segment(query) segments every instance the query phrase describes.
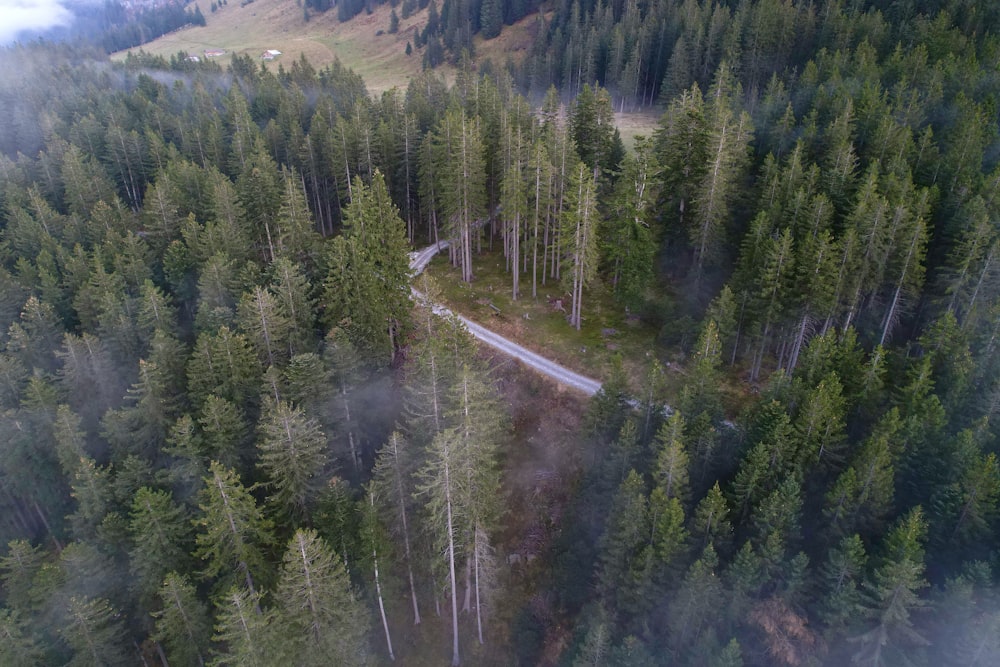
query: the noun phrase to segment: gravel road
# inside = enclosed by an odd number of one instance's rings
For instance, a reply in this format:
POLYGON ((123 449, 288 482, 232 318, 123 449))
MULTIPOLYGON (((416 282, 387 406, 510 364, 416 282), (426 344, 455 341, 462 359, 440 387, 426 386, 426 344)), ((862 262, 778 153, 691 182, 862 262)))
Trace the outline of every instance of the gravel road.
MULTIPOLYGON (((524 364, 564 385, 581 391, 588 395, 594 395, 600 388, 602 383, 574 372, 538 354, 533 352, 494 332, 460 315, 457 315, 473 336, 484 343, 518 360, 524 364)), ((444 241, 438 244, 410 253, 410 267, 414 277, 422 272, 436 253, 448 247, 448 242, 444 241)), ((451 315, 452 311, 435 303, 434 312, 440 315, 451 315)), ((414 288, 413 293, 416 298, 422 299, 423 295, 414 288)))

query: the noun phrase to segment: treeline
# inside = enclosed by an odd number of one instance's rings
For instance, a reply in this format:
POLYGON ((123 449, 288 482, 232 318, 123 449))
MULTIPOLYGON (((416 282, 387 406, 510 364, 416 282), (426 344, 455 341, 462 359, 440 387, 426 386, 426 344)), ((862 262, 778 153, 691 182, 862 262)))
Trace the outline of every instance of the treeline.
MULTIPOLYGON (((938 38, 952 29, 964 41, 959 51, 973 46, 981 58, 996 49, 997 30, 1000 25, 1000 9, 960 0, 920 3, 871 0, 850 3, 839 0, 728 0, 708 2, 701 0, 660 0, 656 2, 561 0, 541 11, 541 2, 527 0, 405 0, 401 7, 403 18, 428 6, 427 18, 413 45, 423 49, 423 66, 433 69, 446 61, 458 66, 463 56, 475 58, 474 36, 492 39, 506 26, 534 14, 536 39, 525 59, 493 63, 511 73, 519 90, 537 102, 552 85, 568 99, 577 95, 585 84, 598 84, 612 92, 615 109, 623 111, 665 103, 695 82, 706 91, 719 65, 727 64, 753 105, 761 99, 772 76, 777 75, 788 84, 805 74, 803 64, 830 52, 847 52, 865 43, 881 59, 897 48, 920 44, 946 49, 959 45, 938 38)), ((349 0, 337 4, 339 20, 346 21, 378 4, 368 0, 349 0)), ((332 4, 317 0, 308 6, 324 12, 332 4)))
POLYGON ((137 11, 130 11, 118 0, 106 0, 102 3, 89 3, 75 4, 65 9, 73 16, 67 25, 51 27, 38 33, 28 32, 21 36, 27 38, 39 37, 43 39, 65 43, 90 44, 102 49, 108 54, 147 43, 163 35, 188 25, 204 26, 206 21, 197 3, 191 10, 184 9, 187 3, 177 0, 143 8, 137 11))
POLYGON ((146 44, 161 36, 188 25, 204 26, 207 21, 196 3, 193 10, 187 10, 182 2, 176 2, 145 9, 126 19, 123 12, 122 20, 109 22, 102 30, 98 41, 108 54, 146 44))

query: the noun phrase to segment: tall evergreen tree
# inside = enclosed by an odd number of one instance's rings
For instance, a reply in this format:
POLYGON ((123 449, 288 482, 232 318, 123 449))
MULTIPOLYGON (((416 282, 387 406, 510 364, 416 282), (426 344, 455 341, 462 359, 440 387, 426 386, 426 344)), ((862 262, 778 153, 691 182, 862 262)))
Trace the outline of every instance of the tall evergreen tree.
POLYGON ((370 663, 371 658, 366 635, 368 628, 367 617, 351 589, 351 584, 343 563, 315 531, 300 529, 293 535, 285 552, 275 595, 278 610, 274 622, 276 635, 289 645, 291 653, 289 658, 293 663, 307 665, 353 664, 364 665, 370 663))
POLYGON ((178 663, 203 666, 212 630, 204 604, 198 599, 194 586, 182 575, 172 572, 165 577, 158 592, 162 607, 153 614, 155 618, 155 630, 152 636, 155 640, 163 645, 170 660, 178 663))
POLYGON ((124 648, 125 630, 119 617, 107 600, 102 598, 94 599, 71 597, 68 604, 66 623, 59 631, 73 651, 73 656, 67 664, 74 667, 88 665, 106 665, 111 666, 131 664, 131 657, 124 648))
POLYGON ((317 422, 306 417, 301 410, 284 401, 279 401, 263 414, 259 426, 260 438, 258 442, 259 466, 266 474, 268 479, 266 485, 270 492, 268 499, 274 506, 276 510, 296 523, 309 518, 317 496, 326 481, 324 474, 328 463, 327 442, 317 422))
POLYGON ((402 346, 404 338, 409 329, 409 265, 405 225, 390 198, 382 174, 376 170, 370 187, 356 180, 352 202, 345 210, 345 234, 332 243, 328 264, 331 270, 325 281, 326 321, 331 326, 336 326, 349 319, 348 331, 354 344, 380 365, 390 362, 402 346))
POLYGON ((582 324, 582 299, 584 287, 595 279, 597 270, 598 228, 599 213, 597 209, 596 186, 593 176, 588 172, 585 163, 581 162, 572 170, 572 177, 567 193, 567 207, 564 213, 561 229, 561 238, 565 240, 566 263, 569 269, 563 276, 564 283, 571 292, 571 301, 570 324, 579 331, 582 324))
POLYGON ((912 646, 925 646, 928 642, 913 626, 910 614, 921 609, 926 603, 919 598, 919 591, 928 585, 923 576, 925 567, 923 545, 927 527, 920 507, 916 507, 901 517, 886 536, 880 565, 874 570, 871 579, 864 583, 869 597, 860 610, 871 628, 851 639, 859 646, 852 659, 861 665, 880 665, 907 659, 907 650, 912 646))
POLYGON ((271 541, 270 524, 263 516, 249 490, 241 484, 237 475, 214 460, 209 467, 210 474, 205 478, 205 485, 199 494, 202 514, 193 521, 200 530, 196 537, 197 548, 195 554, 207 562, 205 572, 206 576, 215 577, 235 567, 235 579, 246 587, 246 594, 253 598, 257 595, 253 576, 267 580, 265 550, 271 541))

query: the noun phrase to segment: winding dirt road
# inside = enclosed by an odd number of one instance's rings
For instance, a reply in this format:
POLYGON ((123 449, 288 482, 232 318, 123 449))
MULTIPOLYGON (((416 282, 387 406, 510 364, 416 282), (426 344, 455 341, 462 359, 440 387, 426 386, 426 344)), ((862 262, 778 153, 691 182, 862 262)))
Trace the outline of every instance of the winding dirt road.
MULTIPOLYGON (((455 314, 475 338, 564 385, 578 390, 589 396, 594 394, 602 387, 599 381, 583 376, 520 345, 460 315, 455 314)), ((410 253, 410 266, 413 276, 419 275, 438 252, 448 247, 448 241, 443 241, 438 244, 410 253)), ((453 312, 438 304, 433 304, 433 311, 440 315, 449 315, 453 312)), ((419 300, 424 298, 420 292, 413 288, 413 295, 419 300)))

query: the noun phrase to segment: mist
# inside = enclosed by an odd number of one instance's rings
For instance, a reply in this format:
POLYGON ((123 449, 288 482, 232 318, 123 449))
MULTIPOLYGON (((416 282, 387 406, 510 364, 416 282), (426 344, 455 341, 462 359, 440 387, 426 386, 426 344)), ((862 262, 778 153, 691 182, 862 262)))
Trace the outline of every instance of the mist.
POLYGON ((46 30, 50 28, 70 25, 73 18, 72 12, 63 4, 57 0, 0 0, 0 44, 8 44, 13 42, 25 33, 33 33, 46 30))

